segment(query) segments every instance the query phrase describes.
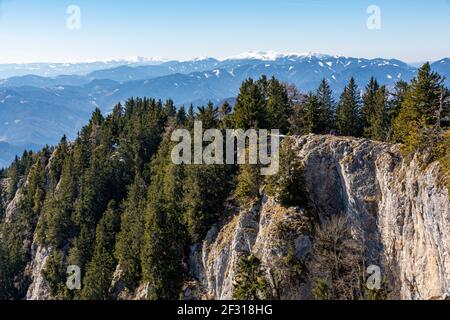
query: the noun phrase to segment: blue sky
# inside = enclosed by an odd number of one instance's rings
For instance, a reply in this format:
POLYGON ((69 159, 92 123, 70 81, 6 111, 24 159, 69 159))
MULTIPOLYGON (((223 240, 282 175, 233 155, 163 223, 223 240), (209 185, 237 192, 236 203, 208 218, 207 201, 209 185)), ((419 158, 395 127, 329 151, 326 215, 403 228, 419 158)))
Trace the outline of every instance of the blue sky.
POLYGON ((282 52, 316 52, 349 56, 399 58, 410 62, 432 60, 450 56, 450 0, 272 0, 58 0, 0 0, 0 63, 11 62, 50 61, 54 62, 127 57, 132 56, 156 56, 181 59, 202 56, 224 57, 251 50, 272 50, 282 52), (78 5, 81 10, 81 30, 71 31, 65 26, 69 16, 65 11, 70 4, 78 5), (369 16, 366 11, 369 5, 378 5, 381 10, 381 30, 369 30, 365 24, 369 16))

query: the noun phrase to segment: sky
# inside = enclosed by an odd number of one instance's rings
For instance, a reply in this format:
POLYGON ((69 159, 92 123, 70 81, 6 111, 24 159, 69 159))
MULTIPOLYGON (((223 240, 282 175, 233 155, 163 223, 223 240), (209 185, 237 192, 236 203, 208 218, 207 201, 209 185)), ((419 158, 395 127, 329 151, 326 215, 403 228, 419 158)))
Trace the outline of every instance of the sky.
POLYGON ((186 59, 203 56, 222 58, 248 51, 274 51, 286 53, 317 52, 327 54, 369 58, 396 58, 409 62, 431 61, 450 56, 450 0, 245 0, 25 0, 0 0, 0 63, 31 62, 58 62, 115 59, 136 56, 153 56, 175 59, 186 59), (79 18, 67 11, 70 4, 79 7, 79 18), (368 29, 367 20, 381 22, 378 29, 368 29), (379 16, 367 11, 372 4, 379 8, 379 16), (75 18, 77 23, 67 24, 75 18))

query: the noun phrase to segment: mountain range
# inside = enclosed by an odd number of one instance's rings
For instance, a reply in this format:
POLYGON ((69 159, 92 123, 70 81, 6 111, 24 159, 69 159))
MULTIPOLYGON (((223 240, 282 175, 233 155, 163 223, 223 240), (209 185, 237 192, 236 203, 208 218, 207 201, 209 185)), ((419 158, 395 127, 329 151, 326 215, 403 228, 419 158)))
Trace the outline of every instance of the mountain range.
MULTIPOLYGON (((23 149, 35 149, 47 144, 55 144, 64 133, 73 140, 77 132, 87 121, 92 111, 97 107, 107 114, 115 104, 131 97, 145 96, 161 99, 172 98, 177 106, 192 104, 199 106, 210 100, 217 103, 237 96, 240 85, 247 77, 258 78, 262 75, 273 76, 282 81, 295 84, 301 91, 305 92, 316 89, 321 79, 327 78, 337 98, 350 78, 354 77, 361 90, 373 75, 380 83, 391 87, 399 80, 410 81, 415 75, 418 68, 396 59, 368 59, 316 54, 281 54, 273 52, 250 52, 223 59, 203 58, 181 61, 163 61, 162 59, 140 58, 82 63, 58 63, 8 64, 0 65, 0 167, 6 166, 18 154, 22 153, 23 149)), ((450 57, 432 63, 432 69, 447 78, 447 85, 450 85, 450 57)))

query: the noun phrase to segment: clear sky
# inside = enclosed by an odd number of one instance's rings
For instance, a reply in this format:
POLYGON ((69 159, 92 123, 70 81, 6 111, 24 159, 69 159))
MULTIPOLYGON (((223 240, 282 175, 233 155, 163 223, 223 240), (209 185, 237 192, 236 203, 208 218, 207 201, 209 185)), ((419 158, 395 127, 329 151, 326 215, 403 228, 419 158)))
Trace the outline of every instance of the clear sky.
POLYGON ((450 56, 450 0, 240 0, 4 0, 0 0, 0 63, 40 61, 53 62, 127 57, 132 56, 156 56, 181 59, 202 56, 224 57, 252 50, 262 51, 271 50, 282 52, 313 52, 370 58, 375 57, 398 58, 409 62, 435 60, 450 56), (66 12, 68 5, 78 5, 81 11, 81 30, 68 30, 66 23, 69 16, 66 12), (369 16, 367 9, 369 5, 377 5, 381 10, 381 30, 369 30, 366 23, 369 16))

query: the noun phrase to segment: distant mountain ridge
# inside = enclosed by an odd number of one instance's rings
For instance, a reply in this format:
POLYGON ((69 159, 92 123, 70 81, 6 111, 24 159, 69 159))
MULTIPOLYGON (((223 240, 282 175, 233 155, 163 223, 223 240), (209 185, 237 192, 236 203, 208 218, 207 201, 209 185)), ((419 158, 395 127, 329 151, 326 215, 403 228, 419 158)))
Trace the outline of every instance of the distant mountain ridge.
MULTIPOLYGON (((373 75, 380 83, 391 87, 399 80, 409 81, 415 76, 417 68, 397 59, 369 59, 334 56, 313 53, 303 54, 284 54, 273 52, 249 52, 240 55, 223 59, 203 58, 181 61, 168 61, 146 58, 136 58, 128 60, 71 64, 21 64, 14 77, 6 77, 18 65, 0 65, 0 96, 0 141, 8 144, 8 150, 15 150, 16 146, 27 147, 42 146, 46 144, 55 144, 64 133, 70 138, 74 138, 78 130, 85 124, 94 108, 98 107, 104 112, 109 112, 114 105, 131 97, 145 96, 163 99, 172 98, 177 105, 187 105, 191 103, 198 106, 210 100, 216 103, 237 96, 241 82, 250 77, 258 79, 261 75, 274 76, 283 81, 294 84, 303 92, 315 90, 322 79, 327 78, 336 96, 340 94, 350 78, 354 77, 361 90, 373 75), (33 74, 25 74, 25 69, 33 74)), ((432 63, 432 69, 447 77, 447 84, 450 84, 450 58, 445 58, 432 63)), ((9 163, 13 157, 10 152, 4 152, 0 148, 0 164, 9 163)))

